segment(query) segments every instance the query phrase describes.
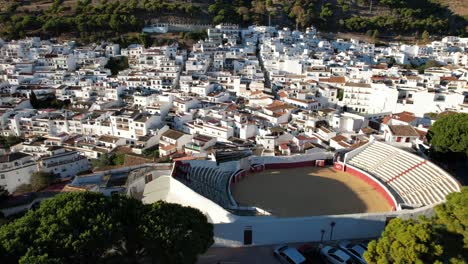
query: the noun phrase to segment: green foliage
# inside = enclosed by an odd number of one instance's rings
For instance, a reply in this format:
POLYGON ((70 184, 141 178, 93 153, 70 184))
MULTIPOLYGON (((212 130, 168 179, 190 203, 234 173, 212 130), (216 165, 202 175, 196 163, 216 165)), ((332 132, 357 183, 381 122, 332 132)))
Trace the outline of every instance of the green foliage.
POLYGON ((444 249, 443 245, 439 240, 438 235, 429 222, 418 222, 414 220, 403 220, 398 218, 390 221, 381 236, 377 241, 373 241, 368 245, 368 249, 364 255, 365 259, 369 263, 433 263, 437 260, 441 260, 444 249))
POLYGON ((428 43, 430 40, 430 36, 428 31, 426 29, 422 34, 421 39, 424 43, 428 43))
POLYGON ((430 129, 427 136, 432 148, 437 152, 444 153, 456 153, 463 154, 468 157, 468 114, 464 113, 454 113, 445 115, 438 119, 430 129))
POLYGON ((153 149, 147 149, 143 150, 142 154, 146 157, 149 158, 158 158, 159 156, 159 149, 157 148, 153 149))
POLYGON ((44 201, 36 211, 29 211, 22 217, 0 227, 0 253, 2 257, 2 263, 132 263, 196 263, 197 255, 206 251, 213 242, 213 225, 207 222, 206 216, 196 209, 163 202, 159 202, 149 205, 143 205, 140 201, 123 196, 117 195, 107 198, 101 194, 89 192, 61 193, 52 199, 44 201))
POLYGON ((152 44, 152 42, 151 38, 148 34, 144 33, 140 33, 138 37, 140 44, 144 46, 145 48, 149 48, 152 44))
POLYGON ((416 0, 412 1, 396 0, 373 0, 373 5, 388 8, 390 14, 370 16, 362 16, 359 9, 369 7, 369 0, 354 1, 344 0, 331 1, 279 0, 274 1, 268 0, 219 0, 203 1, 204 7, 198 4, 188 4, 183 1, 152 1, 148 0, 138 1, 114 1, 102 0, 92 1, 88 0, 68 1, 66 6, 63 0, 54 0, 47 10, 34 10, 34 13, 20 12, 16 10, 19 5, 10 3, 4 13, 0 14, 0 35, 5 38, 12 39, 23 37, 29 34, 39 35, 48 37, 69 34, 80 37, 82 41, 94 41, 118 37, 125 33, 134 32, 140 32, 146 21, 151 18, 159 18, 160 14, 184 17, 203 16, 202 8, 206 8, 213 23, 234 23, 244 25, 253 24, 267 24, 270 16, 274 24, 285 25, 295 24, 302 27, 313 24, 327 30, 347 30, 364 32, 368 30, 378 30, 382 32, 400 32, 407 33, 428 31, 430 33, 466 34, 467 20, 452 14, 434 0, 416 0))
POLYGON ((112 161, 113 165, 124 165, 125 159, 126 154, 124 153, 117 153, 113 155, 112 161))
POLYGON ((3 257, 3 263, 27 263, 32 260, 36 263, 89 263, 90 259, 97 260, 111 247, 118 234, 114 230, 116 224, 110 212, 112 208, 106 198, 100 194, 94 193, 68 193, 58 195, 52 199, 43 201, 39 209, 29 212, 24 216, 0 228, 0 251, 3 257))
POLYGON ((436 206, 435 209, 437 216, 437 223, 445 226, 449 232, 453 232, 459 234, 463 236, 464 246, 465 250, 468 250, 468 187, 463 187, 461 193, 452 193, 446 196, 447 201, 443 204, 436 206))
POLYGON ((9 149, 10 147, 22 142, 22 140, 20 137, 12 136, 0 136, 0 148, 4 148, 9 149))
POLYGON ((397 63, 395 58, 393 57, 392 56, 389 60, 388 65, 388 67, 392 67, 397 63))
POLYGON ((206 39, 207 37, 207 32, 204 30, 200 30, 202 31, 195 31, 187 32, 183 33, 183 38, 186 40, 192 40, 196 41, 206 39))
POLYGON ((93 159, 91 162, 92 166, 95 168, 103 167, 111 165, 111 161, 108 154, 106 153, 103 154, 102 153, 98 159, 93 159))
POLYGON ((379 40, 380 34, 378 30, 374 30, 373 34, 372 35, 372 39, 374 43, 377 43, 379 40))
POLYGON ((32 107, 36 109, 44 109, 48 108, 61 109, 68 106, 71 102, 68 100, 59 100, 54 96, 56 95, 49 95, 45 98, 41 99, 38 99, 36 95, 32 90, 29 98, 32 106, 32 107))
POLYGON ((35 93, 33 92, 35 91, 31 91, 30 97, 28 98, 30 98, 30 102, 33 107, 33 108, 37 108, 39 106, 39 102, 35 93))
POLYGON ((110 69, 112 75, 117 75, 119 72, 129 68, 128 59, 126 56, 122 56, 118 57, 112 57, 110 58, 105 66, 105 68, 110 69))
POLYGON ((34 172, 31 176, 31 186, 34 191, 42 190, 52 184, 55 180, 55 176, 51 173, 46 172, 42 171, 36 171, 38 172, 34 172))
POLYGON ((31 185, 29 184, 22 184, 20 185, 16 188, 15 193, 25 193, 32 192, 33 190, 31 185))
POLYGON ((421 218, 418 221, 414 220, 403 220, 399 218, 391 220, 378 240, 374 240, 368 245, 368 249, 364 256, 368 263, 465 263, 464 260, 468 258, 468 187, 463 187, 461 192, 448 194, 446 202, 435 207, 436 216, 431 219, 421 218))
POLYGON ((337 96, 338 100, 341 101, 343 100, 344 94, 344 89, 338 89, 337 96))
POLYGON ((320 18, 324 19, 325 20, 330 17, 333 16, 333 12, 331 8, 331 4, 330 3, 326 3, 328 4, 323 5, 320 12, 320 18))
POLYGON ((426 69, 434 67, 438 67, 443 66, 440 63, 434 60, 430 60, 425 63, 419 66, 414 67, 412 68, 416 68, 420 74, 423 74, 426 69))
MULTIPOLYGON (((8 198, 9 194, 8 190, 7 189, 6 190, 4 186, 0 186, 0 204, 8 198)), ((2 213, 0 211, 0 217, 2 213)))
POLYGON ((213 244, 213 232, 212 225, 208 223, 206 217, 197 210, 193 208, 182 207, 179 205, 160 202, 150 205, 149 211, 144 215, 143 220, 145 227, 143 235, 147 241, 159 241, 161 245, 156 245, 152 243, 146 243, 146 247, 148 248, 154 258, 158 258, 161 263, 195 263, 197 254, 204 252, 213 244), (192 230, 196 232, 187 232, 187 230, 192 230), (183 250, 183 254, 179 253, 183 250))

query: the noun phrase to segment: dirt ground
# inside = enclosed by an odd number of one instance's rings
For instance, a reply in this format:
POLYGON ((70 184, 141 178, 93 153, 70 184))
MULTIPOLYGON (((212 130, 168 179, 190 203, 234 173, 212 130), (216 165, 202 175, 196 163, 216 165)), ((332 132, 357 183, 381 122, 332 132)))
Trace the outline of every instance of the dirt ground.
POLYGON ((257 173, 252 173, 242 180, 232 186, 232 193, 236 201, 242 206, 255 206, 281 217, 294 217, 333 214, 341 214, 390 211, 391 207, 375 189, 360 179, 340 171, 336 171, 331 167, 324 168, 310 167, 289 169, 275 169, 257 173))

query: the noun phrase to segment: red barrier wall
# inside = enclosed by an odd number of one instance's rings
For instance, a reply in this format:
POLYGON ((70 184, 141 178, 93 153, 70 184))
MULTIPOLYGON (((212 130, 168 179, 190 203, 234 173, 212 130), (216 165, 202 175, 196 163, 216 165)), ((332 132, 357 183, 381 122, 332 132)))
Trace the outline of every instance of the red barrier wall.
POLYGON ((334 169, 336 170, 343 171, 344 169, 344 165, 342 163, 336 162, 334 164, 334 169))
POLYGON ((345 172, 346 172, 364 181, 368 184, 376 189, 385 199, 392 207, 392 210, 396 210, 397 206, 397 205, 394 201, 392 194, 391 194, 377 182, 371 176, 361 172, 346 164, 345 168, 345 172))
POLYGON ((310 166, 314 166, 315 164, 315 160, 311 160, 313 161, 296 162, 288 163, 273 163, 265 164, 265 169, 283 169, 301 167, 310 166))

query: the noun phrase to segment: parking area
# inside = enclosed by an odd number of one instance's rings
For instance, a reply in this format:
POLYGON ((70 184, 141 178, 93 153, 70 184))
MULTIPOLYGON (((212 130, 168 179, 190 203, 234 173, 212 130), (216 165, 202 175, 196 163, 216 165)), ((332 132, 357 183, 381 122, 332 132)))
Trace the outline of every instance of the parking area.
MULTIPOLYGON (((200 256, 197 263, 200 264, 238 264, 242 263, 255 264, 271 264, 281 263, 273 254, 274 249, 280 245, 271 245, 269 246, 258 246, 234 248, 211 248, 204 254, 200 256)), ((315 248, 319 247, 320 243, 289 243, 288 246, 295 248, 299 248, 302 246, 307 245, 315 248)), ((322 246, 326 246, 337 247, 341 241, 325 241, 322 246)), ((307 263, 321 264, 322 263, 328 263, 317 256, 307 263)), ((356 240, 352 243, 366 243, 370 240, 356 240)))
POLYGON ((225 264, 232 264, 249 263, 254 264, 275 263, 279 263, 277 259, 273 256, 273 246, 262 246, 258 247, 253 247, 231 248, 210 248, 206 253, 199 257, 197 264, 216 264, 220 263, 225 264))

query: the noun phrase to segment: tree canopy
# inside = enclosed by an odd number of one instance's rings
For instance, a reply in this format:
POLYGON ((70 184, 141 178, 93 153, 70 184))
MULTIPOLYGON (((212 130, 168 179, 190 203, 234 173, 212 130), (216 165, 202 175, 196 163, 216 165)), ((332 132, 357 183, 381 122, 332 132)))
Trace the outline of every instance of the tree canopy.
POLYGON ((30 210, 22 217, 0 227, 0 255, 2 255, 2 263, 139 263, 143 262, 156 263, 195 263, 197 255, 206 251, 213 242, 213 225, 207 222, 206 216, 196 209, 163 202, 159 202, 149 205, 144 205, 138 200, 118 195, 108 198, 99 193, 85 192, 61 193, 50 200, 45 200, 37 210, 30 210))
POLYGON ((34 191, 37 191, 45 188, 52 184, 55 180, 55 178, 56 178, 54 174, 43 171, 37 171, 31 174, 31 186, 34 191))
POLYGON ((464 240, 464 248, 468 251, 468 187, 464 187, 460 193, 451 193, 446 197, 447 201, 443 204, 436 206, 435 210, 437 215, 437 223, 445 226, 449 232, 453 232, 462 235, 464 240))
POLYGON ((105 68, 110 69, 112 75, 117 75, 119 72, 129 68, 128 58, 125 56, 122 56, 118 57, 112 57, 110 58, 105 66, 105 68))
POLYGON ((437 241, 437 235, 431 227, 429 223, 419 223, 414 220, 403 220, 398 218, 391 221, 387 226, 378 241, 372 241, 368 246, 368 250, 365 254, 366 260, 370 263, 424 263, 433 262, 441 257, 443 253, 443 245, 437 241))
POLYGON ((425 218, 405 220, 398 218, 391 220, 385 229, 380 238, 369 243, 368 248, 364 256, 368 263, 464 263, 464 259, 468 259, 468 234, 467 230, 468 222, 468 188, 464 187, 461 192, 448 194, 446 203, 439 205, 435 207, 436 216, 430 219, 425 218))
POLYGON ((468 114, 464 113, 454 113, 445 115, 438 119, 430 129, 428 135, 428 139, 433 149, 438 152, 443 153, 461 153, 468 156, 468 114))
POLYGON ((365 32, 370 29, 390 33, 396 31, 406 33, 426 32, 444 34, 466 34, 467 19, 448 12, 446 7, 432 0, 415 0, 411 1, 395 0, 352 1, 348 0, 327 1, 309 0, 226 0, 196 1, 188 3, 184 1, 155 1, 145 0, 119 1, 97 0, 64 1, 56 0, 47 8, 39 7, 35 2, 18 4, 17 1, 7 1, 6 5, 0 7, 0 36, 9 39, 23 38, 27 35, 38 35, 49 37, 65 34, 79 37, 81 41, 93 41, 115 38, 119 39, 124 33, 141 32, 142 27, 151 19, 166 20, 168 16, 176 17, 181 22, 216 23, 234 23, 243 25, 256 24, 267 24, 272 19, 274 24, 285 26, 294 25, 304 27, 312 25, 328 31, 347 30, 365 32), (369 16, 361 12, 368 9, 371 2, 377 8, 388 12, 377 12, 369 16))

